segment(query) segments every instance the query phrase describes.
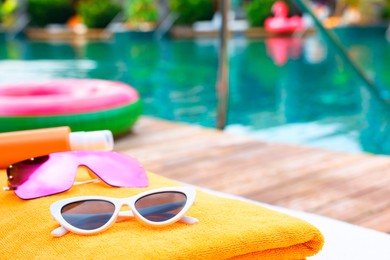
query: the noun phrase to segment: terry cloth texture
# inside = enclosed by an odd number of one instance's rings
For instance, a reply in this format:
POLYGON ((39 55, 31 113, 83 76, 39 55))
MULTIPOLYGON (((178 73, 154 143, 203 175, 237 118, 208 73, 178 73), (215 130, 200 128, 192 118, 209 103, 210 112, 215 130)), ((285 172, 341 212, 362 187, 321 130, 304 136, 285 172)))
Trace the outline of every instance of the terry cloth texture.
MULTIPOLYGON (((148 227, 133 219, 116 223, 107 230, 99 234, 86 236, 69 233, 63 237, 55 238, 49 233, 60 225, 52 219, 49 210, 50 205, 57 200, 72 197, 88 195, 97 195, 115 197, 128 197, 149 189, 171 186, 182 186, 183 184, 157 175, 152 173, 148 173, 150 184, 148 188, 114 188, 101 183, 92 183, 73 186, 69 191, 59 194, 31 200, 23 200, 19 198, 12 192, 0 192, 0 255, 6 259, 164 259, 302 259, 314 255, 320 251, 324 242, 324 238, 318 229, 304 221, 248 202, 213 195, 198 190, 196 200, 194 204, 187 214, 198 219, 199 223, 192 225, 178 223, 162 228, 148 227)), ((6 175, 5 171, 0 171, 0 184, 6 187, 6 175)), ((77 176, 85 174, 79 172, 77 176)))

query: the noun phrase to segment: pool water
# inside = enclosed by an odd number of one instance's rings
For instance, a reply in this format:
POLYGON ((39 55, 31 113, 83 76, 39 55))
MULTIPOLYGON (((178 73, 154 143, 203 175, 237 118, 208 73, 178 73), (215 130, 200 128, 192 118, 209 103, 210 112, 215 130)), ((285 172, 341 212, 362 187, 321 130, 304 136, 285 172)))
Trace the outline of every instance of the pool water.
MULTIPOLYGON (((242 37, 232 38, 229 42, 229 100, 226 131, 245 134, 268 141, 303 144, 335 150, 390 154, 390 109, 386 100, 390 98, 390 44, 385 38, 385 27, 369 28, 338 29, 336 33, 351 56, 364 70, 375 83, 377 96, 355 75, 323 36, 317 34, 301 38, 246 39, 242 37)), ((166 39, 158 40, 133 37, 125 33, 118 33, 111 41, 82 43, 76 42, 61 43, 35 42, 20 38, 14 39, 0 38, 0 83, 4 83, 59 78, 96 78, 123 81, 135 87, 140 93, 144 102, 144 114, 175 121, 180 121, 211 127, 216 127, 218 102, 216 91, 216 84, 218 60, 218 39, 176 40, 166 39)))

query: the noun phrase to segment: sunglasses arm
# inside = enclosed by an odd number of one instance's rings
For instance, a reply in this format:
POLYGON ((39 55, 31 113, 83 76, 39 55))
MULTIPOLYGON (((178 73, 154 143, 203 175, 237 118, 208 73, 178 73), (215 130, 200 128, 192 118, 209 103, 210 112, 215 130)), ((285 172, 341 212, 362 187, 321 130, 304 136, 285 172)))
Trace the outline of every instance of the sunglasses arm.
POLYGON ((66 235, 69 231, 63 227, 61 226, 57 228, 52 231, 51 234, 54 237, 60 237, 66 235))
POLYGON ((178 221, 185 224, 189 224, 191 225, 199 222, 200 221, 196 218, 188 216, 184 216, 178 221))
POLYGON ((97 183, 101 181, 98 179, 89 179, 91 180, 81 181, 76 181, 75 180, 74 185, 79 185, 91 183, 97 183))

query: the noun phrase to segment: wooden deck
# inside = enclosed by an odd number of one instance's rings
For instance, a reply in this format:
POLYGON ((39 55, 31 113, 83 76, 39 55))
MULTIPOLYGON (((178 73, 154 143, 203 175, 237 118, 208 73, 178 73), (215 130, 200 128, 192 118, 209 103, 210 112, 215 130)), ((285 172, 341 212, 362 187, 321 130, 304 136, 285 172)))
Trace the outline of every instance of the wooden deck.
POLYGON ((221 131, 191 125, 175 123, 147 117, 143 117, 136 125, 133 132, 116 140, 116 150, 130 154, 139 159, 146 169, 169 178, 220 191, 283 207, 310 212, 385 232, 390 233, 390 157, 361 154, 351 154, 298 146, 263 142, 243 136, 228 134, 221 131))

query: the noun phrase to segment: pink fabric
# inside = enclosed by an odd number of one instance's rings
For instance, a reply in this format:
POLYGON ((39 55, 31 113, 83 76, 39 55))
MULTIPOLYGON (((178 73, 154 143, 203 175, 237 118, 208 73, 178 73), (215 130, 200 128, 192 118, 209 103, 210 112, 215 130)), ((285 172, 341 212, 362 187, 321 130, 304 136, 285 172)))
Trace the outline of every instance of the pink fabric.
POLYGON ((59 115, 85 113, 95 112, 114 108, 126 105, 134 102, 138 100, 139 96, 137 91, 129 85, 119 82, 105 80, 89 79, 57 79, 48 81, 36 83, 36 82, 0 85, 0 116, 24 116, 59 115))

